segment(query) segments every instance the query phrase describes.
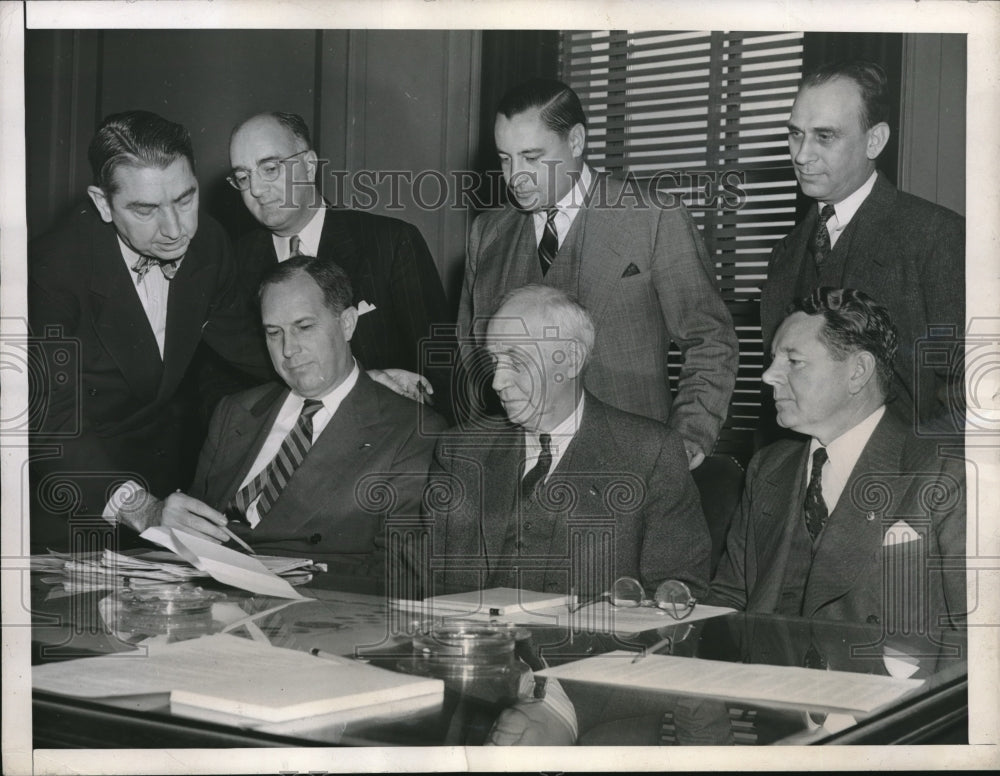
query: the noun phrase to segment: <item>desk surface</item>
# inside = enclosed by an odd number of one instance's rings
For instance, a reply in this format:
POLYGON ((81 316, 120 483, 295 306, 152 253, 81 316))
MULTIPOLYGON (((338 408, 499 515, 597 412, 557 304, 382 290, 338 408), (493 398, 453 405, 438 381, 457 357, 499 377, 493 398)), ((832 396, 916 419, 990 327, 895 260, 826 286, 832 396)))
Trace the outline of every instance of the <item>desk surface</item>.
MULTIPOLYGON (((947 725, 961 734, 966 716, 967 649, 964 634, 949 632, 945 636, 882 634, 877 627, 737 613, 689 623, 665 620, 662 626, 634 634, 614 633, 590 623, 543 622, 529 627, 531 647, 552 666, 621 649, 638 652, 671 636, 670 654, 711 660, 791 666, 882 675, 897 674, 901 654, 914 678, 925 680, 921 687, 891 706, 866 715, 809 714, 807 710, 746 703, 727 698, 695 699, 658 692, 567 682, 563 686, 577 710, 581 744, 601 745, 810 743, 836 741, 883 743, 912 740, 947 725)), ((36 692, 33 719, 36 748, 99 747, 354 745, 474 745, 483 743, 499 711, 509 703, 511 675, 448 677, 444 702, 440 707, 393 717, 352 722, 313 720, 298 724, 244 729, 171 716, 166 695, 97 703, 36 692)), ((234 633, 262 638, 277 646, 361 657, 388 669, 420 672, 424 670, 412 653, 411 638, 417 625, 412 616, 368 595, 321 590, 309 591, 315 601, 288 602, 227 590, 224 604, 213 609, 213 620, 200 627, 211 633, 239 620, 234 633)), ((112 630, 100 615, 107 592, 54 597, 52 588, 33 580, 33 663, 131 650, 141 632, 112 630)))

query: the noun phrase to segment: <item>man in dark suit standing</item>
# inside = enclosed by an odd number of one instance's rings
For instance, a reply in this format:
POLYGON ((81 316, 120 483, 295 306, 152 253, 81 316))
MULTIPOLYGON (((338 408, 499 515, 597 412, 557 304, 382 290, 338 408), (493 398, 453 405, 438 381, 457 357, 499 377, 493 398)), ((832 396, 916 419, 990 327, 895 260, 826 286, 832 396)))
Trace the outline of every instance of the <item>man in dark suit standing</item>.
POLYGON ((774 390, 779 424, 809 437, 804 441, 781 440, 761 450, 750 463, 743 500, 731 526, 726 550, 711 586, 708 602, 754 612, 879 624, 888 632, 930 632, 938 628, 958 627, 965 612, 965 481, 962 454, 919 437, 884 406, 896 352, 896 332, 887 310, 859 291, 821 288, 796 303, 797 310, 784 319, 773 340, 773 361, 763 378, 774 390))
POLYGON ((485 346, 494 366, 493 386, 512 425, 490 433, 473 431, 441 439, 435 453, 435 471, 428 499, 433 516, 433 554, 435 590, 504 587, 592 595, 609 590, 617 577, 633 576, 651 596, 661 582, 671 578, 685 583, 696 598, 706 590, 710 550, 707 527, 679 434, 660 423, 613 408, 584 389, 585 373, 595 340, 594 325, 586 311, 559 289, 533 284, 507 294, 488 324, 485 346))
POLYGON ((356 297, 353 301, 360 315, 351 350, 371 376, 413 398, 423 398, 423 391, 429 386, 435 407, 450 415, 451 369, 421 364, 421 341, 437 340, 435 347, 453 344, 450 335, 432 329, 454 322, 437 269, 420 231, 403 221, 356 210, 334 207, 323 200, 317 187, 320 168, 305 121, 297 114, 274 112, 255 115, 235 128, 230 140, 231 185, 241 192, 245 205, 262 227, 248 234, 236 246, 237 259, 246 274, 246 285, 251 297, 265 270, 297 253, 335 261, 348 273, 356 297))
POLYGON ((804 194, 818 202, 805 219, 773 249, 761 301, 761 320, 766 353, 790 302, 818 286, 851 287, 865 291, 885 304, 900 334, 893 389, 898 397, 888 405, 892 413, 909 424, 930 424, 943 430, 961 425, 961 398, 964 394, 962 370, 953 363, 921 364, 918 341, 929 337, 929 327, 951 327, 952 338, 961 342, 965 325, 964 219, 952 211, 897 190, 876 167, 877 158, 885 147, 890 135, 886 76, 881 67, 871 62, 855 61, 824 65, 803 79, 789 119, 789 144, 795 173, 804 194))
MULTIPOLYGON (((120 519, 139 532, 153 525, 174 527, 225 543, 227 517, 234 518, 233 528, 255 549, 272 554, 310 557, 331 567, 314 584, 382 593, 386 570, 387 523, 396 518, 416 520, 436 434, 445 428, 439 416, 375 383, 358 366, 349 346, 359 318, 348 277, 334 262, 298 255, 265 272, 260 294, 261 316, 271 362, 284 384, 271 383, 222 399, 213 416, 190 491, 156 499, 136 490, 119 511, 120 519)), ((403 572, 406 555, 393 556, 392 572, 403 572)))
POLYGON ((190 137, 183 127, 144 110, 107 116, 88 147, 94 180, 87 193, 96 209, 81 205, 60 227, 33 242, 29 250, 29 320, 36 337, 53 334, 71 342, 79 360, 58 365, 49 379, 32 385, 32 405, 42 408, 41 425, 33 439, 31 475, 31 542, 34 549, 74 547, 96 549, 104 540, 82 535, 87 520, 101 515, 116 487, 130 477, 161 497, 188 483, 191 472, 183 452, 192 414, 178 389, 198 344, 203 340, 229 362, 263 377, 269 371, 252 320, 238 300, 236 275, 229 242, 219 225, 199 211, 199 192, 190 137))
MULTIPOLYGON (((587 122, 577 95, 562 82, 536 78, 512 89, 499 103, 495 125, 495 139, 503 173, 514 203, 479 217, 472 225, 459 313, 459 335, 481 346, 485 324, 502 294, 529 283, 543 283, 571 293, 592 313, 598 334, 584 381, 588 391, 613 407, 664 422, 681 435, 692 469, 711 452, 727 413, 736 373, 737 342, 731 318, 717 290, 714 265, 689 215, 680 203, 668 208, 647 199, 637 186, 597 174, 584 161, 587 122), (671 395, 666 358, 672 341, 680 348, 683 360, 676 397, 671 395)), ((463 359, 475 375, 475 347, 466 347, 463 359)))

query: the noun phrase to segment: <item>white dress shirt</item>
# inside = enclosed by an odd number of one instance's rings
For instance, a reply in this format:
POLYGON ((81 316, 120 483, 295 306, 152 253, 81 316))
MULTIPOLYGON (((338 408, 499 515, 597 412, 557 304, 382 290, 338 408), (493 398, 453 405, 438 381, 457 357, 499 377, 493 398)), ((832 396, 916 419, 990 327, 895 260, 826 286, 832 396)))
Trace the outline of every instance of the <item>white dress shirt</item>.
MULTIPOLYGON (((326 208, 317 208, 311 219, 297 235, 300 239, 299 254, 309 256, 317 257, 324 223, 326 208)), ((286 238, 272 233, 272 240, 277 258, 279 263, 287 260, 290 256, 290 246, 291 236, 286 238)))
POLYGON ((123 242, 119 236, 118 241, 123 259, 128 269, 138 296, 157 343, 161 360, 164 354, 168 299, 170 284, 158 267, 151 267, 137 283, 138 274, 131 269, 142 257, 123 242))
POLYGON ((864 184, 841 202, 834 205, 835 215, 827 222, 827 229, 830 236, 831 250, 873 188, 877 178, 877 172, 873 172, 864 184))
MULTIPOLYGON (((301 413, 305 399, 291 391, 283 403, 267 436, 250 469, 237 490, 242 489, 264 470, 277 454, 285 439, 295 426, 301 413)), ((312 416, 312 443, 316 441, 336 412, 344 399, 356 384, 359 374, 359 369, 355 361, 351 372, 341 384, 320 399, 324 405, 312 416)), ((257 511, 258 496, 248 507, 246 517, 252 528, 261 520, 257 511)))
MULTIPOLYGON (((549 433, 551 437, 550 444, 550 451, 552 455, 552 460, 548 473, 543 481, 545 482, 558 465, 579 428, 583 413, 585 394, 581 393, 580 399, 574 411, 549 433)), ((525 460, 522 477, 534 468, 541 454, 541 445, 539 439, 539 432, 533 432, 525 431, 525 460)))
MULTIPOLYGON (((833 512, 859 458, 875 429, 885 412, 884 404, 859 423, 826 445, 828 460, 822 471, 822 492, 829 513, 833 512)), ((812 471, 812 455, 815 450, 822 446, 818 439, 813 438, 810 443, 807 483, 812 471)))
MULTIPOLYGON (((558 240, 558 246, 561 247, 579 211, 582 207, 592 179, 592 174, 590 168, 584 164, 580 177, 576 184, 556 205, 557 213, 554 222, 558 240)), ((546 209, 536 211, 532 214, 535 230, 536 244, 540 244, 544 232, 548 214, 546 209)))

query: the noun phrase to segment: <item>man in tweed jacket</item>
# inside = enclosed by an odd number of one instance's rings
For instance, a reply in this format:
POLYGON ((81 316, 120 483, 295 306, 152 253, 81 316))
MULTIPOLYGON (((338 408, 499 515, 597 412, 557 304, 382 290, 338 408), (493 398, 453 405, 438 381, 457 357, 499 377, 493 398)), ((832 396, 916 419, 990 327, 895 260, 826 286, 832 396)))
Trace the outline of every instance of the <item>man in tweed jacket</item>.
POLYGON ((735 379, 738 346, 732 321, 716 287, 715 268, 688 213, 681 204, 654 202, 632 181, 613 180, 584 164, 586 119, 576 93, 558 81, 535 79, 512 89, 500 103, 495 124, 496 146, 513 204, 478 217, 471 229, 459 315, 459 336, 472 339, 462 350, 466 364, 472 363, 488 319, 502 294, 529 283, 544 283, 576 296, 593 317, 598 332, 584 382, 589 393, 615 408, 664 422, 681 435, 692 468, 711 452, 726 416, 735 379), (672 397, 667 372, 667 354, 672 341, 683 354, 676 395, 672 397), (553 257, 543 271, 540 254, 548 249, 553 257), (545 249, 545 230, 552 229, 551 248, 545 249))

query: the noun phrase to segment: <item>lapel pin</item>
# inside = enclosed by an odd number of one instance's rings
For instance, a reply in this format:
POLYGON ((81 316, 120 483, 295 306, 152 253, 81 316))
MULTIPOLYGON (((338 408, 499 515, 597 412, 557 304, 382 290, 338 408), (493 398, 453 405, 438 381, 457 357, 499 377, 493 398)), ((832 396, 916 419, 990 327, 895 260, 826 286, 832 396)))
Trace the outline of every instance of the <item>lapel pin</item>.
POLYGON ((363 449, 372 447, 372 444, 367 442, 362 444, 359 447, 359 449, 363 449))

